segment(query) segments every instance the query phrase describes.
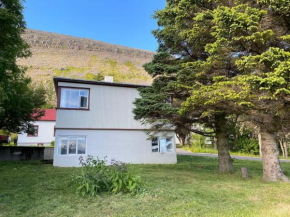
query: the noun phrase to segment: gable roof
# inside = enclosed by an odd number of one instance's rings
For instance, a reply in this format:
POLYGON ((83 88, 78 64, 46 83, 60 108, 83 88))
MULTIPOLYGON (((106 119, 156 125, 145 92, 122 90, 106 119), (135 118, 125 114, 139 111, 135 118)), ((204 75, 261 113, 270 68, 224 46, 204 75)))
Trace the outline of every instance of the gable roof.
POLYGON ((56 119, 56 110, 54 109, 43 109, 45 112, 44 116, 40 117, 39 120, 36 121, 55 121, 56 119))
POLYGON ((141 85, 137 84, 121 83, 109 82, 99 81, 87 80, 79 79, 75 79, 60 77, 54 77, 53 80, 54 80, 54 84, 56 92, 57 94, 58 83, 60 82, 75 83, 88 84, 95 85, 112 86, 122 87, 133 88, 146 87, 150 87, 150 85, 141 85))

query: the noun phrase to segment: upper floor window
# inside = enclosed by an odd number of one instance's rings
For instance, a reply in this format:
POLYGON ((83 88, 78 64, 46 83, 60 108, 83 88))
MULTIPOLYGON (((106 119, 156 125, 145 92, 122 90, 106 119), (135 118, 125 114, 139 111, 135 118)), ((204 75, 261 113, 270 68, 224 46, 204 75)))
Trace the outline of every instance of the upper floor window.
POLYGON ((89 99, 89 90, 87 89, 83 89, 65 88, 61 88, 60 101, 60 108, 64 108, 83 109, 88 109, 89 99))

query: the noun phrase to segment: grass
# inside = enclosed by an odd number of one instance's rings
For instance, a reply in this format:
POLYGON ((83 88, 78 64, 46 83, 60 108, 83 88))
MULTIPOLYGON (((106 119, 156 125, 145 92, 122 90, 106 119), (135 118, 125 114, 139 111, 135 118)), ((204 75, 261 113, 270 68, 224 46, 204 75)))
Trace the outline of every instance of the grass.
POLYGON ((83 72, 88 71, 92 68, 88 67, 79 67, 69 66, 64 68, 58 69, 53 70, 55 71, 55 76, 62 76, 60 75, 66 76, 70 75, 71 72, 85 73, 83 72))
POLYGON ((207 148, 193 147, 186 146, 182 147, 179 148, 182 148, 186 150, 190 151, 194 153, 206 153, 217 154, 218 152, 218 151, 212 148, 207 148))
MULTIPOLYGON (((218 151, 214 149, 210 148, 206 148, 192 147, 185 146, 184 149, 195 153, 207 153, 218 154, 218 151)), ((233 155, 240 156, 255 157, 259 157, 259 155, 249 154, 248 153, 236 152, 231 151, 230 154, 233 155)))
MULTIPOLYGON (((177 148, 182 148, 193 153, 203 153, 218 154, 218 150, 216 150, 212 148, 203 148, 197 147, 191 146, 193 147, 185 146, 177 146, 177 148)), ((230 154, 234 156, 238 156, 255 157, 260 157, 260 155, 248 154, 250 153, 236 152, 230 151, 230 154)), ((280 156, 280 159, 288 159, 290 158, 286 158, 282 156, 280 156)))
MULTIPOLYGON (((130 165, 131 169, 139 173, 144 181, 144 192, 134 197, 122 194, 112 195, 104 193, 97 197, 82 197, 76 194, 70 185, 70 177, 72 173, 79 172, 81 168, 56 168, 51 165, 40 164, 39 162, 0 162, 0 216, 109 216, 235 216, 289 216, 290 210, 290 185, 286 183, 267 183, 261 181, 262 171, 262 166, 261 162, 242 161, 234 160, 235 173, 228 175, 218 175, 217 170, 217 159, 203 157, 183 156, 178 156, 178 165, 130 165), (244 181, 241 177, 240 170, 241 166, 247 166, 250 174, 250 179, 244 181)), ((290 176, 290 163, 282 163, 283 169, 290 176)))

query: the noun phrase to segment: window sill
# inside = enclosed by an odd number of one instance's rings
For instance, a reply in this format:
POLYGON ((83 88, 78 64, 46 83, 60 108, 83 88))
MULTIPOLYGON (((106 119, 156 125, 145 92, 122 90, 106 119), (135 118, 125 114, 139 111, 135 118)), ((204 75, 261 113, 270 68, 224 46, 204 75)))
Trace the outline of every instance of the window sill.
POLYGON ((86 156, 86 154, 68 154, 64 155, 60 154, 56 154, 59 156, 64 157, 73 157, 86 156))
POLYGON ((57 110, 75 110, 88 111, 91 109, 87 108, 64 108, 56 107, 57 110))

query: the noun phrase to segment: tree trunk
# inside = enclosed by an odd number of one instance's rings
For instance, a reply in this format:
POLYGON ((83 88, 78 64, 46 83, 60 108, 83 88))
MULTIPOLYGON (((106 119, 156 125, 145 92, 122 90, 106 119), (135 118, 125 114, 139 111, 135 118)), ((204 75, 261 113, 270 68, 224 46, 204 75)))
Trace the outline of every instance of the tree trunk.
POLYGON ((178 138, 180 146, 183 146, 187 144, 188 141, 188 145, 191 146, 189 138, 190 138, 190 134, 186 135, 185 135, 181 133, 176 133, 176 137, 178 138))
POLYGON ((283 155, 283 157, 288 158, 288 153, 287 144, 286 140, 282 139, 279 140, 280 145, 283 155))
POLYGON ((283 142, 284 152, 285 156, 283 157, 288 158, 288 151, 287 142, 285 141, 283 142))
POLYGON ((219 173, 229 173, 233 172, 233 161, 230 155, 229 151, 229 147, 228 138, 226 132, 226 121, 225 116, 220 116, 222 117, 219 117, 216 129, 216 135, 218 150, 219 171, 219 173))
POLYGON ((214 150, 215 150, 219 149, 217 147, 217 138, 215 136, 214 141, 214 150))
POLYGON ((264 132, 260 132, 261 136, 262 146, 263 169, 263 179, 266 181, 276 181, 281 180, 286 182, 287 181, 288 182, 289 180, 284 174, 282 170, 280 165, 279 152, 276 137, 273 133, 264 132))
POLYGON ((258 133, 258 137, 259 149, 259 153, 262 158, 262 142, 261 135, 262 134, 258 133))
POLYGON ((279 139, 278 142, 279 142, 282 153, 283 157, 285 157, 284 153, 283 140, 279 139))
POLYGON ((185 138, 185 144, 189 144, 187 145, 192 146, 191 135, 192 134, 188 134, 185 138))
POLYGON ((285 143, 283 139, 279 139, 279 141, 278 139, 282 153, 283 157, 287 158, 288 153, 287 155, 286 151, 287 153, 287 148, 285 147, 285 143))
POLYGON ((182 146, 186 145, 185 144, 185 137, 182 136, 176 133, 176 137, 177 137, 179 141, 179 145, 182 146))

